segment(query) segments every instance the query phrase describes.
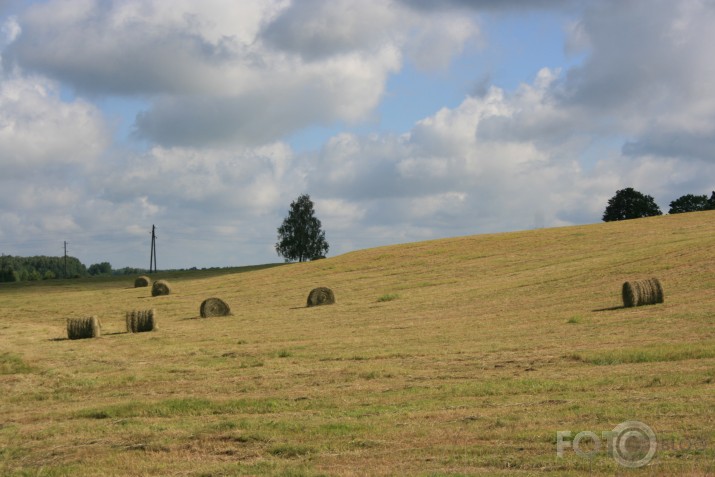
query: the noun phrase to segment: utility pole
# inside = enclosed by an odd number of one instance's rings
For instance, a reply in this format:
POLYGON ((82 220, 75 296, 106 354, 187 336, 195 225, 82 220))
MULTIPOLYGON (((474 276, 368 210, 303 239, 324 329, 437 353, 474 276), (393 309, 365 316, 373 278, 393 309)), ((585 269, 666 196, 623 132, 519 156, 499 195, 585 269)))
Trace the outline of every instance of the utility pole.
POLYGON ((155 273, 157 271, 156 254, 156 242, 155 225, 152 225, 152 236, 151 243, 150 264, 149 273, 152 273, 152 269, 155 273))
POLYGON ((64 241, 64 278, 68 278, 67 267, 67 241, 64 241))

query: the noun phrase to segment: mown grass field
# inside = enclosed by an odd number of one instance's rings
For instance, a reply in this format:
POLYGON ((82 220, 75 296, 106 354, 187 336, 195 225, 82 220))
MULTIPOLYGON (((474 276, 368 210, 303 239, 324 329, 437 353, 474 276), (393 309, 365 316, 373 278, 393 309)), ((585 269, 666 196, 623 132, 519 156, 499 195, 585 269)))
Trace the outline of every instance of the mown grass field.
POLYGON ((604 224, 457 238, 372 249, 309 263, 220 273, 188 272, 166 276, 175 293, 153 299, 148 288, 133 288, 133 278, 59 281, 0 285, 0 475, 39 476, 422 475, 715 475, 715 212, 703 212, 604 224), (619 465, 603 448, 588 460, 567 447, 561 459, 556 456, 557 431, 591 431, 599 435, 628 420, 642 421, 654 430, 662 446, 647 466, 633 470, 619 465), (624 281, 658 276, 665 291, 665 304, 622 309, 620 289, 624 281), (97 315, 103 323, 103 337, 91 340, 66 340, 65 318, 97 315), (155 308, 160 330, 151 333, 125 334, 125 311, 155 308), (231 304, 233 317, 198 319, 201 300, 215 296, 231 304), (336 305, 305 308, 308 292, 319 285, 334 289, 336 305))

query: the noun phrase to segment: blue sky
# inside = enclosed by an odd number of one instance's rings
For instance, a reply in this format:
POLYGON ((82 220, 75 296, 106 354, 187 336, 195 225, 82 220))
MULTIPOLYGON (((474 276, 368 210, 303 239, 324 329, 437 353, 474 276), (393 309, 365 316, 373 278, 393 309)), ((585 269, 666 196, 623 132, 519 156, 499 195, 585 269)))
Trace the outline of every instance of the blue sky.
POLYGON ((372 246, 443 237, 598 222, 608 199, 620 188, 633 187, 653 196, 666 213, 669 202, 686 193, 709 194, 715 187, 715 74, 708 45, 714 44, 715 7, 710 1, 525 0, 424 2, 420 0, 269 0, 241 1, 77 0, 0 1, 0 167, 0 185, 11 200, 0 205, 0 252, 18 255, 59 255, 66 239, 71 253, 87 264, 109 260, 114 267, 147 265, 151 224, 157 225, 159 268, 242 265, 280 261, 274 250, 277 230, 292 200, 302 193, 311 194, 334 255, 372 246))

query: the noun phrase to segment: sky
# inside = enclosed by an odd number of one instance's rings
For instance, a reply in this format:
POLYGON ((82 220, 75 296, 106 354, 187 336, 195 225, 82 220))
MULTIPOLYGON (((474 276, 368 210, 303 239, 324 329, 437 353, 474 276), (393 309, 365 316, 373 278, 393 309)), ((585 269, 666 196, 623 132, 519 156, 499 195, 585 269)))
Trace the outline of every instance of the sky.
POLYGON ((328 257, 375 246, 448 237, 600 222, 608 199, 627 186, 652 196, 665 213, 671 201, 685 194, 710 194, 715 188, 715 5, 713 0, 246 0, 0 0, 0 252, 6 255, 63 255, 64 249, 87 265, 107 261, 114 267, 148 267, 152 224, 157 229, 157 260, 159 269, 248 265, 283 261, 276 253, 277 229, 297 196, 309 193, 330 245, 328 257))

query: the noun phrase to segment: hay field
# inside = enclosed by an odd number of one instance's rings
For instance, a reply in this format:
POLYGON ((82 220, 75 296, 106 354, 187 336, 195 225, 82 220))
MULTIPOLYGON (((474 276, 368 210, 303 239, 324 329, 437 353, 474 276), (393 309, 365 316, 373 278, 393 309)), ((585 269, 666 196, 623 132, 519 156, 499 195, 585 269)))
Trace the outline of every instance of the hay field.
POLYGON ((302 476, 415 475, 714 475, 715 462, 715 211, 613 223, 457 238, 364 250, 315 262, 228 273, 185 272, 162 276, 172 282, 172 295, 152 297, 149 288, 133 288, 134 277, 0 285, 0 476, 205 476, 258 475, 302 476), (568 447, 561 458, 556 457, 557 431, 604 433, 631 419, 651 426, 661 444, 655 457, 644 468, 628 469, 618 464, 603 448, 588 459, 568 447), (623 309, 621 298, 623 281, 658 277, 666 296, 663 304, 623 309), (103 324, 101 339, 66 340, 66 318, 97 315, 103 324), (158 332, 126 334, 126 311, 155 308, 158 332), (198 319, 201 301, 216 296, 229 303, 234 316, 198 319), (325 285, 336 293, 334 305, 306 308, 309 290, 325 285))

